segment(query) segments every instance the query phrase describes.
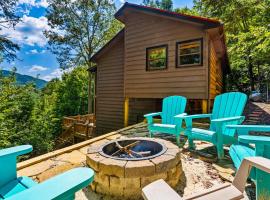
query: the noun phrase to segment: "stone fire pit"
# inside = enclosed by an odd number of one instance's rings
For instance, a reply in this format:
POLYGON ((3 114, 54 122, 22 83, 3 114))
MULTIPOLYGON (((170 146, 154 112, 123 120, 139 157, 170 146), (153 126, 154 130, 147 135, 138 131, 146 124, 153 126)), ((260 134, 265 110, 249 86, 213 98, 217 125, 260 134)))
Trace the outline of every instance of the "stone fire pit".
POLYGON ((139 199, 141 196, 141 189, 146 185, 158 179, 163 179, 170 185, 175 188, 181 179, 182 172, 182 167, 180 157, 180 151, 178 147, 170 142, 160 139, 153 139, 136 137, 138 138, 131 138, 118 140, 114 140, 104 144, 94 144, 88 149, 87 160, 87 165, 95 171, 95 177, 94 182, 90 185, 93 191, 106 195, 132 199, 139 199))

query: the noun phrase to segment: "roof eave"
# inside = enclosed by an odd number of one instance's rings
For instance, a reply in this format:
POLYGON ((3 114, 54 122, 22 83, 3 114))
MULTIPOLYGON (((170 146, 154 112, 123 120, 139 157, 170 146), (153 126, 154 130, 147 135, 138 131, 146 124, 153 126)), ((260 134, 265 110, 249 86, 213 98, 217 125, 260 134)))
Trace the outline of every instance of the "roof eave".
POLYGON ((103 52, 115 43, 122 37, 124 36, 124 28, 122 29, 108 42, 100 49, 90 58, 90 62, 96 62, 98 58, 103 52))
POLYGON ((194 16, 178 13, 167 11, 150 7, 133 4, 127 2, 116 12, 115 17, 117 19, 123 23, 125 23, 125 21, 123 17, 125 10, 129 8, 132 9, 134 9, 138 11, 147 12, 152 14, 156 14, 162 16, 170 17, 175 18, 181 20, 192 22, 192 23, 203 24, 205 28, 213 28, 221 26, 222 24, 220 21, 211 19, 194 16))

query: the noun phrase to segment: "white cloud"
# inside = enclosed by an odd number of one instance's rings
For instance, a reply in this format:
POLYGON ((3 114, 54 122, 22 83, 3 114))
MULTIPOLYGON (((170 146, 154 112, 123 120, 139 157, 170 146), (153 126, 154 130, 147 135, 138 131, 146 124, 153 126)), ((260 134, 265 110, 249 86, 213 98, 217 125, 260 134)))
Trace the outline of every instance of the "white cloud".
POLYGON ((25 53, 28 54, 42 54, 46 52, 46 50, 44 49, 40 51, 37 50, 37 49, 33 49, 28 52, 25 53))
POLYGON ((38 51, 35 49, 33 49, 29 51, 29 54, 38 54, 38 51))
POLYGON ((43 16, 38 18, 36 18, 24 15, 21 20, 23 20, 15 26, 15 29, 9 28, 4 28, 0 31, 1 35, 4 35, 9 38, 16 43, 22 45, 24 44, 32 46, 36 45, 42 47, 46 45, 47 43, 47 38, 43 35, 43 31, 45 30, 49 30, 50 29, 47 18, 43 16))
POLYGON ((33 65, 29 70, 29 72, 34 72, 45 71, 48 69, 45 67, 37 65, 33 65))
POLYGON ((56 69, 49 74, 41 77, 40 78, 45 80, 48 81, 52 80, 54 78, 61 78, 64 73, 68 73, 72 71, 74 68, 71 68, 64 70, 58 68, 56 69))
POLYGON ((19 6, 20 4, 24 4, 28 6, 37 7, 44 7, 44 8, 48 7, 48 3, 47 0, 19 0, 18 2, 19 6))
POLYGON ((127 0, 120 0, 120 3, 124 4, 126 1, 127 0))
POLYGON ((41 79, 43 79, 47 81, 49 81, 53 79, 54 78, 61 78, 61 77, 64 72, 64 71, 60 69, 56 69, 48 75, 42 76, 41 79))

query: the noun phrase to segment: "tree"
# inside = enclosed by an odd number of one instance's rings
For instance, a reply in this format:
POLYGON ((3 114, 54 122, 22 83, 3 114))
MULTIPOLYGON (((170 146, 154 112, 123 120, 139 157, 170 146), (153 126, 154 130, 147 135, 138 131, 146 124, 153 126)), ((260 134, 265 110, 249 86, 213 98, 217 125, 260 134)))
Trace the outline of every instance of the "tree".
POLYGON ((171 11, 173 10, 173 4, 172 0, 143 0, 143 5, 157 8, 171 11))
POLYGON ((88 79, 87 66, 78 66, 69 73, 64 73, 62 76, 62 80, 57 83, 57 113, 61 116, 66 116, 82 114, 86 114, 88 110, 87 111, 88 105, 88 93, 87 89, 88 85, 88 79))
POLYGON ((233 85, 229 85, 229 90, 235 87, 239 90, 252 91, 260 88, 258 82, 265 78, 261 75, 263 70, 266 74, 267 67, 269 64, 269 52, 270 54, 269 45, 269 39, 268 39, 270 31, 269 27, 270 19, 270 2, 265 0, 260 1, 254 0, 244 1, 246 0, 234 0, 230 1, 224 0, 217 1, 213 0, 196 0, 194 7, 200 15, 208 17, 217 18, 224 22, 227 38, 227 44, 231 66, 234 73, 231 73, 229 79, 230 79, 229 83, 233 83, 233 85), (233 81, 236 74, 238 75, 236 81, 233 81), (236 83, 239 79, 240 81, 236 83))
POLYGON ((113 36, 120 28, 120 24, 114 20, 113 15, 115 12, 115 5, 109 0, 49 0, 49 5, 46 16, 48 19, 48 24, 52 29, 44 33, 49 40, 50 48, 54 55, 55 53, 60 64, 60 67, 64 69, 81 65, 91 66, 90 60, 91 56, 113 36))
MULTIPOLYGON (((0 0, 0 31, 4 26, 5 28, 7 27, 11 28, 12 27, 14 28, 17 23, 19 22, 19 18, 15 13, 15 11, 17 0, 0 0)), ((15 59, 16 57, 16 51, 19 50, 19 46, 4 36, 2 35, 0 35, 0 62, 2 62, 5 58, 7 61, 11 61, 15 59)))
POLYGON ((33 84, 22 85, 16 84, 16 69, 7 77, 2 75, 0 70, 0 148, 5 148, 18 145, 27 144, 33 145, 34 149, 31 156, 34 156, 49 152, 54 149, 54 145, 61 131, 61 124, 63 116, 83 114, 87 113, 87 82, 88 78, 87 71, 87 66, 78 66, 72 71, 64 73, 61 79, 56 79, 52 80, 41 90, 37 90, 33 84))
POLYGON ((173 11, 180 13, 191 15, 200 16, 200 15, 196 9, 192 8, 191 9, 187 7, 182 7, 184 8, 177 8, 173 11))

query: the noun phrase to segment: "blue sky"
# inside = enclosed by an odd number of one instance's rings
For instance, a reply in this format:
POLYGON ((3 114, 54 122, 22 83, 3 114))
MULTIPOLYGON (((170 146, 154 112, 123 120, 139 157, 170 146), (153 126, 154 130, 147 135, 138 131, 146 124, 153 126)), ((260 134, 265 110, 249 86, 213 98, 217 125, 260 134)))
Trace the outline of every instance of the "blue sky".
MULTIPOLYGON (((18 73, 30 75, 36 77, 38 74, 40 78, 48 81, 53 78, 61 76, 62 72, 59 68, 59 65, 55 57, 47 48, 48 47, 47 40, 43 34, 43 30, 47 30, 50 28, 47 23, 47 18, 44 16, 48 5, 47 0, 18 0, 18 12, 21 17, 21 21, 16 25, 15 29, 11 28, 8 28, 0 30, 0 34, 6 36, 15 42, 19 44, 21 48, 19 52, 17 53, 18 59, 13 62, 9 63, 4 62, 0 64, 0 68, 10 70, 14 65, 17 69, 18 73)), ((174 7, 186 7, 184 6, 192 7, 193 3, 193 0, 173 0, 174 7)), ((125 0, 115 0, 117 8, 120 8, 125 0)), ((133 3, 141 4, 143 0, 127 0, 128 2, 133 3)))

